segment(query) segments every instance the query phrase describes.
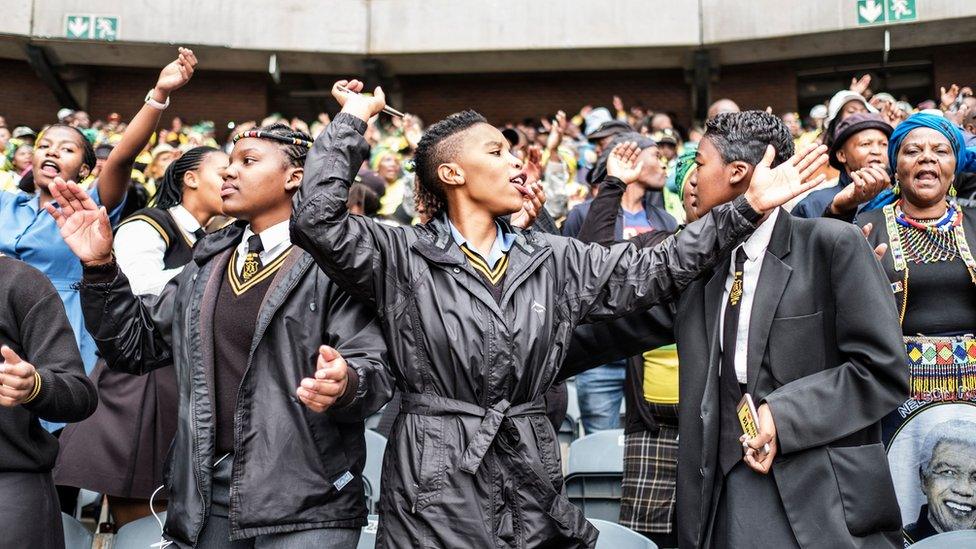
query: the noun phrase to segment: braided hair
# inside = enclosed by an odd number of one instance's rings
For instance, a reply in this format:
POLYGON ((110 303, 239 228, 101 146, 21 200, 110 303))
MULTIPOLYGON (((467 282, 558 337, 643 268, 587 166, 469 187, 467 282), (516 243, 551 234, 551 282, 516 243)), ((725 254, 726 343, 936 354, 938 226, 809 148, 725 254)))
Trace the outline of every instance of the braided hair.
POLYGON ((288 125, 281 123, 274 123, 262 127, 256 130, 251 130, 240 133, 234 139, 235 143, 240 139, 249 137, 266 139, 278 142, 281 149, 285 154, 290 167, 303 167, 309 150, 313 142, 313 138, 305 132, 294 130, 288 125))
POLYGON ((183 197, 184 178, 186 173, 197 169, 211 152, 219 152, 215 147, 201 146, 189 150, 168 165, 158 186, 154 207, 162 209, 167 209, 182 203, 183 197))
POLYGON ((446 206, 447 201, 443 186, 437 173, 438 166, 454 159, 458 151, 459 143, 453 137, 479 123, 487 123, 486 119, 474 110, 467 110, 451 115, 429 127, 424 133, 419 142, 414 155, 414 168, 418 184, 416 190, 416 207, 418 212, 430 217, 438 215, 446 206))

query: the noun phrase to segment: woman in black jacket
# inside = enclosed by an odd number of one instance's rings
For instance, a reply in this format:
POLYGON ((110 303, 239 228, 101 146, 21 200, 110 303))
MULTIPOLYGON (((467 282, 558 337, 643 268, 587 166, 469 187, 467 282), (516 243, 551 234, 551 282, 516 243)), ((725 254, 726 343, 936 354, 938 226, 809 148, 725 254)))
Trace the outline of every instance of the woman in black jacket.
POLYGON ((59 294, 45 275, 27 264, 0 254, 0 372, 0 535, 5 546, 51 549, 64 547, 60 509, 51 473, 59 447, 57 439, 41 427, 39 419, 61 422, 81 421, 93 413, 98 401, 94 387, 85 374, 83 362, 59 294))
MULTIPOLYGON (((543 396, 556 379, 576 324, 611 318, 670 299, 712 262, 751 233, 762 212, 782 203, 806 187, 798 180, 774 183, 771 175, 749 197, 717 209, 662 247, 640 250, 626 243, 608 249, 536 231, 518 231, 499 218, 521 211, 530 194, 521 162, 510 153, 503 134, 471 110, 456 114, 428 128, 415 153, 419 207, 432 220, 421 226, 390 228, 348 213, 346 205, 348 189, 369 148, 363 137, 367 121, 386 106, 381 88, 371 98, 358 94, 363 83, 338 81, 332 91, 343 109, 316 142, 306 162, 307 177, 296 198, 291 231, 295 239, 339 285, 377 310, 392 358, 390 362, 403 402, 384 457, 378 547, 593 547, 598 533, 565 497, 555 433, 545 416, 543 396)), ((641 166, 621 164, 621 178, 635 178, 641 166)))
POLYGON ((169 364, 175 365, 180 404, 177 430, 168 466, 169 495, 165 536, 181 547, 355 547, 367 515, 362 474, 365 462, 364 419, 389 399, 391 384, 383 366, 385 347, 373 314, 330 281, 307 254, 291 245, 288 232, 292 193, 300 186, 309 137, 278 124, 237 135, 221 190, 224 213, 241 221, 206 237, 194 246, 193 260, 155 297, 136 298, 111 255, 112 236, 104 215, 73 183, 57 182, 59 210, 49 208, 68 244, 85 264, 81 294, 86 323, 110 368, 139 375, 169 364))

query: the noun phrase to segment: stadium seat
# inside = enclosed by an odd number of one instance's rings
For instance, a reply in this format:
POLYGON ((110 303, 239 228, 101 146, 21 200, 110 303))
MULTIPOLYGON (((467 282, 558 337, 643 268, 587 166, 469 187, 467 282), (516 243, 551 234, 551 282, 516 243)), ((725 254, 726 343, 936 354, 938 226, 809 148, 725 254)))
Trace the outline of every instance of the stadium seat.
POLYGON ((913 549, 959 549, 963 548, 976 547, 976 530, 958 530, 956 531, 946 532, 926 538, 910 546, 913 549))
POLYGON ((569 445, 580 436, 580 411, 575 383, 570 379, 567 383, 567 400, 568 402, 566 416, 561 424, 557 435, 558 441, 562 444, 569 445))
POLYGON ((386 438, 372 430, 366 430, 365 435, 367 455, 363 473, 368 508, 369 512, 376 512, 378 506, 380 491, 380 483, 383 457, 387 441, 386 438))
POLYGON ((92 545, 93 535, 75 518, 65 513, 62 513, 62 520, 64 536, 65 549, 90 549, 92 545))
MULTIPOLYGON (((80 489, 75 508, 74 518, 81 520, 84 508, 94 503, 101 501, 101 494, 85 489, 80 489)), ((95 517, 97 523, 99 510, 95 510, 95 517)))
MULTIPOLYGON (((151 515, 127 524, 120 528, 115 536, 113 549, 147 549, 152 545, 158 543, 161 539, 161 530, 156 518, 151 515)), ((165 524, 166 513, 159 513, 159 519, 165 524)))
POLYGON ((589 522, 599 530, 600 534, 596 545, 596 549, 657 549, 657 545, 653 541, 630 529, 613 522, 596 519, 589 519, 589 522))
POLYGON ((585 436, 573 442, 569 449, 568 470, 566 481, 566 490, 569 500, 581 508, 587 518, 599 519, 615 522, 619 519, 619 512, 622 489, 624 438, 623 429, 600 432, 585 436))
POLYGON ((374 430, 378 427, 384 412, 386 406, 385 404, 382 408, 369 416, 365 420, 365 428, 369 430, 374 430))
POLYGON ((368 524, 363 527, 360 539, 356 549, 374 549, 375 545, 378 525, 378 515, 368 515, 368 524))

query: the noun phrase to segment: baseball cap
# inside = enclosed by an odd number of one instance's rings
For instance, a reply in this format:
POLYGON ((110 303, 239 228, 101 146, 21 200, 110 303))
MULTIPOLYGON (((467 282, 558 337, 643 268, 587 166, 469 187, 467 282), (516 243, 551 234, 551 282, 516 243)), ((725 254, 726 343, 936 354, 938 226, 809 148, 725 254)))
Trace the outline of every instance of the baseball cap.
POLYGON ((18 126, 13 130, 12 134, 11 134, 13 138, 20 138, 30 136, 36 137, 36 132, 29 127, 25 126, 18 126))
POLYGON ((584 116, 585 128, 585 134, 587 138, 598 129, 606 122, 613 120, 613 118, 608 109, 604 107, 598 107, 593 109, 584 116))
POLYGON ((816 104, 810 111, 809 116, 814 119, 823 119, 827 118, 828 110, 826 106, 822 104, 816 104))
POLYGON ((670 144, 677 147, 678 141, 676 132, 670 128, 665 128, 652 134, 652 139, 660 144, 670 144))
POLYGON ((610 120, 603 123, 594 131, 586 135, 589 141, 594 141, 613 136, 625 132, 632 132, 634 128, 625 122, 616 120, 610 120))
POLYGON ((828 116, 826 122, 829 125, 835 119, 846 104, 852 101, 857 101, 863 104, 866 109, 869 113, 878 113, 877 109, 870 105, 862 95, 856 92, 849 90, 841 90, 834 95, 830 100, 828 106, 828 116))

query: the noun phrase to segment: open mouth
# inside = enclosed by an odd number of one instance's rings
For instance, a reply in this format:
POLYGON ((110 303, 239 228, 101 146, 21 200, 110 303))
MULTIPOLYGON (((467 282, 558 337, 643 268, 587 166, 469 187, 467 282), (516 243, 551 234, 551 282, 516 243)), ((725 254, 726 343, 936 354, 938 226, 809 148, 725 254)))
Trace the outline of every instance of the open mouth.
POLYGON ((938 181, 940 175, 934 170, 921 170, 916 173, 915 179, 918 181, 938 181))
POLYGON ((41 174, 49 178, 57 177, 60 173, 60 168, 58 164, 50 160, 46 160, 40 164, 40 170, 41 174))
POLYGON ((526 185, 527 177, 525 173, 520 173, 520 174, 510 179, 510 183, 525 197, 531 197, 533 193, 531 193, 526 185))
POLYGON ((945 501, 944 506, 949 509, 954 516, 961 517, 967 516, 974 511, 974 507, 970 505, 953 501, 945 501))

